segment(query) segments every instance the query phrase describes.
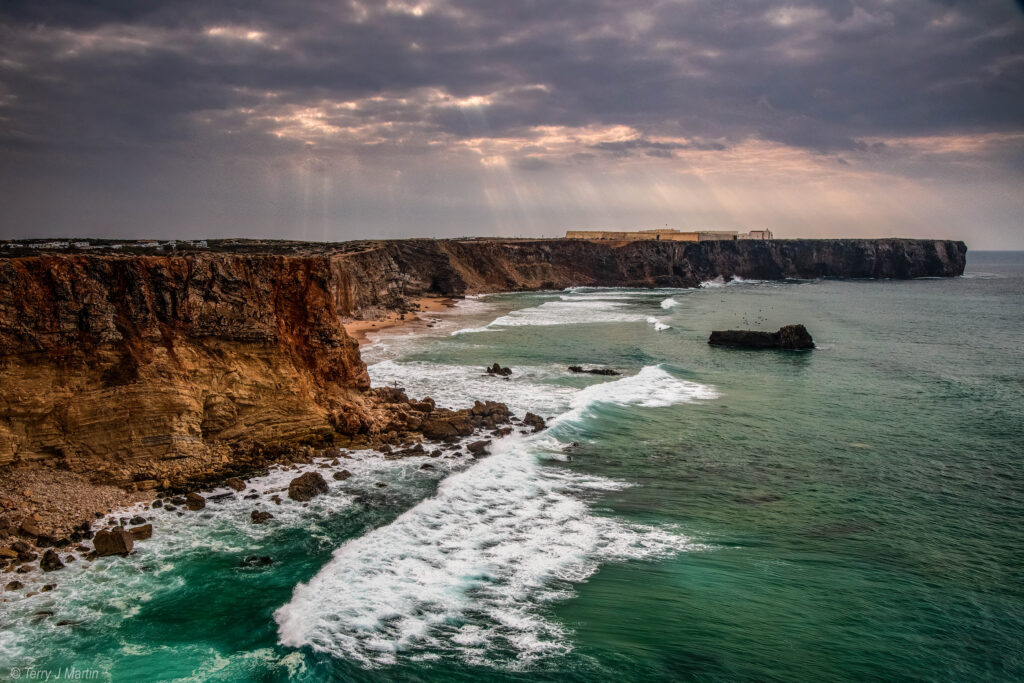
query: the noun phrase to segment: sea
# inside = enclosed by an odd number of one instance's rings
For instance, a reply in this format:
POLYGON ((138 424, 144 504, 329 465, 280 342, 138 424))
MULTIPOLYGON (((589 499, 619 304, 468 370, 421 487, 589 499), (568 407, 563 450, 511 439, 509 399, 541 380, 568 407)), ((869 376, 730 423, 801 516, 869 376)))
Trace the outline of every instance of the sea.
POLYGON ((724 278, 690 289, 578 288, 469 297, 429 319, 431 327, 378 334, 363 351, 372 380, 455 409, 481 399, 506 402, 520 419, 528 410, 547 419, 548 429, 495 439, 490 454, 475 459, 463 450, 398 459, 359 450, 299 468, 324 472, 331 491, 307 503, 268 501, 299 473, 276 468, 238 494, 225 488, 200 513, 126 509, 113 516, 145 515, 156 531, 127 558, 104 558, 41 576, 20 577, 30 588, 0 594, 0 675, 12 680, 220 681, 1024 681, 1024 253, 970 252, 964 276, 950 279, 761 281, 724 278), (802 322, 818 344, 813 351, 755 351, 710 347, 707 335, 716 329, 770 329, 802 322), (615 377, 571 373, 568 365, 613 369, 615 377), (495 361, 513 370, 507 379, 483 373, 495 361), (253 508, 275 515, 266 525, 249 522, 253 508), (25 592, 47 581, 57 588, 26 599, 25 592), (342 468, 353 474, 343 482, 330 476, 342 468))

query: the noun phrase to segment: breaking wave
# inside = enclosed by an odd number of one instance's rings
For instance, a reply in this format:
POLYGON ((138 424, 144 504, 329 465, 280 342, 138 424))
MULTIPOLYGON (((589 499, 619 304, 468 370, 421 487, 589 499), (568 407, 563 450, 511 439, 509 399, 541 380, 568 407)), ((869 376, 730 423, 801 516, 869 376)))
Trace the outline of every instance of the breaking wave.
POLYGON ((660 367, 649 366, 636 375, 576 391, 567 402, 568 411, 551 422, 555 428, 535 437, 511 436, 495 443, 495 454, 442 482, 435 497, 423 501, 390 524, 343 544, 331 560, 309 583, 297 586, 291 601, 276 612, 280 642, 288 646, 306 646, 368 666, 389 665, 404 657, 419 657, 428 653, 455 657, 468 663, 515 667, 572 649, 562 626, 543 617, 541 606, 573 595, 573 585, 589 578, 602 563, 665 556, 695 547, 686 537, 671 530, 626 523, 592 514, 586 496, 627 486, 623 483, 543 465, 538 456, 556 442, 560 424, 579 424, 598 403, 656 407, 718 396, 713 388, 676 379, 660 367))

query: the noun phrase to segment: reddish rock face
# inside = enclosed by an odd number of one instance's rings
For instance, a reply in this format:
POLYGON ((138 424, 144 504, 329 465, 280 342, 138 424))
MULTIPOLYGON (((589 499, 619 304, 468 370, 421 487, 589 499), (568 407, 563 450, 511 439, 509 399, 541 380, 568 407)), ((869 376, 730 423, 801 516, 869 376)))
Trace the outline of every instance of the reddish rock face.
POLYGON ((27 250, 0 253, 0 464, 45 462, 131 489, 217 479, 219 469, 245 457, 256 464, 303 446, 364 445, 413 434, 439 438, 468 435, 474 427, 494 428, 504 417, 434 409, 433 405, 369 390, 369 380, 356 343, 342 327, 346 319, 412 310, 411 297, 592 285, 615 286, 690 286, 717 276, 759 278, 950 276, 963 273, 966 249, 961 241, 894 240, 789 240, 689 243, 654 242, 602 243, 579 240, 411 240, 330 244, 210 240, 208 249, 164 255, 102 249, 85 253, 27 250))

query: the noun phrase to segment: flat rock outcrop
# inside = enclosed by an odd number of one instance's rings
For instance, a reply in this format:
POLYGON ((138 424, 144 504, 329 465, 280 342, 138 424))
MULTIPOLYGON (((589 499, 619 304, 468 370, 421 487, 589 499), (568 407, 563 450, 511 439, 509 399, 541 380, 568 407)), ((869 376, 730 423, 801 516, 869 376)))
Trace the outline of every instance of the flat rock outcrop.
POLYGON ((741 330, 713 331, 709 338, 709 344, 719 346, 755 349, 807 350, 815 347, 812 337, 802 324, 782 326, 777 332, 770 332, 741 330))

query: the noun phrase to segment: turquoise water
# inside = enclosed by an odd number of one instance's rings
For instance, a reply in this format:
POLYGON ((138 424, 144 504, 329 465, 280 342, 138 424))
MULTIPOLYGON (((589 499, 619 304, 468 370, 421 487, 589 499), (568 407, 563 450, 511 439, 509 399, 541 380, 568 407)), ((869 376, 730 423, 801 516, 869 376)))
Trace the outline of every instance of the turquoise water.
MULTIPOLYGON (((1024 464, 1024 254, 971 253, 966 277, 948 280, 884 281, 718 282, 693 290, 593 290, 496 295, 466 301, 423 335, 382 335, 365 353, 373 379, 452 406, 489 398, 554 418, 548 431, 496 441, 492 456, 387 461, 362 452, 341 464, 355 475, 307 506, 260 504, 277 516, 264 527, 247 523, 254 501, 235 498, 186 517, 155 515, 156 535, 133 556, 49 575, 61 585, 54 592, 0 604, 0 659, 22 668, 95 670, 106 680, 598 681, 609 680, 1019 680, 1024 678, 1024 464), (805 323, 819 345, 813 352, 752 352, 708 347, 710 329, 768 328, 805 323), (572 376, 565 367, 576 363, 614 367, 622 377, 572 376), (509 381, 483 376, 480 369, 496 361, 515 370, 509 381), (239 567, 248 555, 271 555, 271 567, 239 567)), ((266 493, 282 487, 296 472, 276 472, 252 484, 266 493)))

